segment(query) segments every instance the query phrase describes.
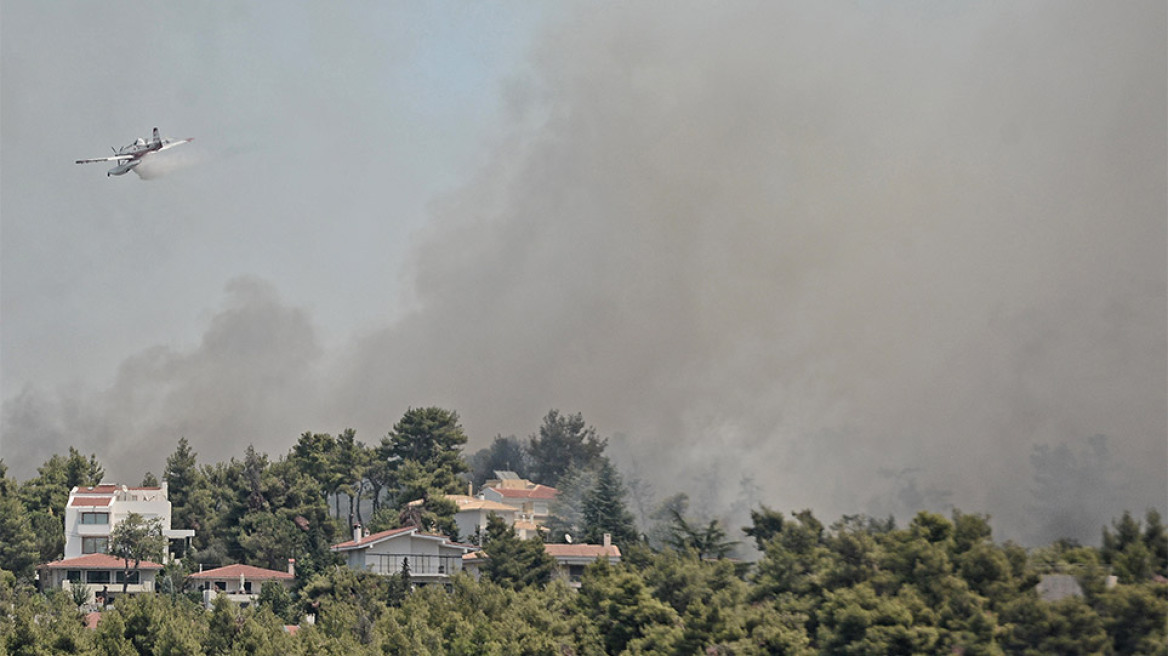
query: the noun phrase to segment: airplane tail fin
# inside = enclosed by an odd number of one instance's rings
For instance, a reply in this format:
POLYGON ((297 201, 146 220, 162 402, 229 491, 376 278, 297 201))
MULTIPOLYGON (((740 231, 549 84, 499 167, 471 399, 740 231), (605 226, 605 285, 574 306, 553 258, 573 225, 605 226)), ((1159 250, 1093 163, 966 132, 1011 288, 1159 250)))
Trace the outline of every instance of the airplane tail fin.
POLYGON ((153 144, 156 146, 161 146, 162 144, 159 130, 156 126, 153 130, 153 144))

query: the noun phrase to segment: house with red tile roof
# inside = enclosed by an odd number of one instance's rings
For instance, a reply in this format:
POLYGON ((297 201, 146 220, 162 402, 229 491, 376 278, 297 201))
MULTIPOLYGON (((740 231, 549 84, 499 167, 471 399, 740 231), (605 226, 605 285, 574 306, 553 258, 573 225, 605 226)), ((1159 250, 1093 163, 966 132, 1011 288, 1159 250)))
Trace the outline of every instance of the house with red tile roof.
POLYGON ((479 498, 507 505, 517 510, 516 521, 524 520, 540 526, 544 525, 550 513, 550 505, 559 493, 556 488, 531 482, 525 479, 498 479, 488 481, 478 494, 479 498))
POLYGON ((226 595, 228 599, 245 608, 256 600, 265 583, 274 581, 291 589, 295 579, 295 559, 289 559, 287 572, 240 564, 234 564, 212 569, 202 570, 187 577, 188 582, 195 584, 202 592, 204 605, 209 609, 213 606, 215 598, 220 595, 226 595))
POLYGON ((555 576, 566 582, 570 587, 579 588, 585 567, 599 560, 604 560, 615 563, 620 561, 621 553, 617 545, 612 545, 610 536, 606 534, 602 545, 588 544, 545 544, 545 551, 557 561, 557 568, 555 576))
POLYGON ((38 569, 41 590, 57 588, 69 590, 76 583, 84 585, 88 591, 89 598, 87 603, 107 603, 122 592, 123 582, 128 580, 125 591, 130 595, 154 591, 156 578, 163 565, 154 562, 140 561, 137 571, 130 571, 127 578, 124 560, 103 553, 95 553, 41 564, 38 569))
MULTIPOLYGON (((458 509, 454 516, 454 520, 458 528, 459 536, 462 541, 474 541, 473 536, 480 536, 486 531, 489 515, 493 513, 497 515, 508 525, 512 526, 521 539, 538 536, 539 526, 527 516, 520 516, 520 509, 515 506, 469 495, 447 494, 444 498, 455 503, 458 509)), ((425 501, 419 499, 409 502, 408 506, 420 506, 425 501)))
MULTIPOLYGON (((614 563, 620 561, 621 553, 618 546, 611 544, 611 537, 605 533, 603 544, 544 544, 545 552, 556 560, 557 566, 553 577, 562 580, 572 588, 579 589, 585 568, 599 559, 614 563)), ((463 560, 463 568, 478 579, 480 569, 487 559, 486 553, 480 551, 464 555, 463 560)))
POLYGON ((350 568, 388 575, 399 573, 408 568, 414 584, 443 583, 462 569, 462 555, 477 550, 474 546, 455 542, 443 535, 422 532, 417 526, 408 526, 367 535, 358 524, 354 529, 353 539, 334 545, 329 549, 343 557, 350 568))

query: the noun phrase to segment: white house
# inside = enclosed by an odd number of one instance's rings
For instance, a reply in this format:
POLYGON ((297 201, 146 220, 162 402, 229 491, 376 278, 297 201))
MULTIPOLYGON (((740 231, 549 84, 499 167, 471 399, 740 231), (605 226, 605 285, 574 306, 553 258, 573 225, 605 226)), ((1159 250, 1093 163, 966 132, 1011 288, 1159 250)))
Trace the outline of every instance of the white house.
POLYGON ((461 570, 463 554, 476 550, 476 547, 451 541, 445 536, 420 532, 418 527, 410 526, 384 531, 370 535, 364 535, 360 526, 355 526, 353 540, 331 546, 331 550, 343 556, 350 568, 388 575, 398 573, 407 567, 415 584, 442 583, 461 570))
MULTIPOLYGON (((38 566, 41 590, 56 588, 70 590, 74 582, 84 584, 88 591, 88 603, 94 603, 97 597, 104 597, 103 603, 108 603, 114 596, 122 593, 123 583, 126 579, 124 560, 102 553, 95 553, 56 561, 38 566)), ((157 573, 164 567, 160 564, 141 560, 137 571, 129 572, 126 592, 131 595, 146 592, 154 592, 157 573)))
POLYGON ((288 571, 281 571, 240 564, 233 564, 188 575, 188 580, 198 585, 203 594, 203 601, 206 608, 211 608, 217 595, 226 595, 229 599, 244 608, 256 600, 264 584, 271 581, 278 582, 290 590, 295 580, 294 559, 289 559, 288 571))
POLYGON ((522 479, 491 480, 480 491, 479 498, 507 505, 517 510, 516 521, 525 520, 541 526, 545 523, 550 513, 550 504, 559 493, 555 488, 522 479))
MULTIPOLYGON (((557 564, 553 577, 562 580, 570 587, 577 589, 581 586, 581 578, 586 567, 602 559, 611 563, 620 562, 621 553, 618 547, 611 544, 610 538, 606 533, 603 544, 544 544, 545 552, 554 558, 557 564)), ((477 579, 488 557, 483 551, 466 554, 463 558, 464 569, 477 579)))
POLYGON ((71 490, 65 511, 65 559, 76 558, 88 554, 108 553, 109 537, 113 528, 131 513, 136 513, 148 520, 158 518, 161 522, 164 536, 170 539, 188 539, 194 536, 194 531, 187 529, 170 529, 171 504, 167 496, 167 486, 164 481, 160 487, 128 487, 124 485, 101 485, 89 487, 75 487, 71 490))
POLYGON ((619 562, 621 558, 619 547, 611 544, 610 536, 606 534, 604 538, 604 543, 600 545, 590 544, 545 544, 545 551, 557 561, 557 568, 555 576, 574 588, 579 588, 585 567, 601 559, 605 560, 611 563, 619 562))
POLYGON ((467 539, 476 532, 485 533, 489 515, 494 512, 508 525, 515 525, 518 512, 515 507, 494 501, 463 495, 446 495, 446 498, 452 501, 458 506, 458 510, 454 517, 461 539, 467 539))

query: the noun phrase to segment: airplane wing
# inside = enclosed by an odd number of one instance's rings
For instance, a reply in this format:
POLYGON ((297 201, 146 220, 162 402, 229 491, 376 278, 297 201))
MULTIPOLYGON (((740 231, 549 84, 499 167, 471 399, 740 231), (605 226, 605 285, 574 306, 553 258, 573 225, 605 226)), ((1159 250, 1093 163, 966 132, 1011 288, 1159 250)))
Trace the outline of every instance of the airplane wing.
POLYGON ((120 161, 134 159, 134 156, 128 155, 119 155, 102 158, 86 159, 76 160, 76 164, 116 161, 120 161))
POLYGON ((193 138, 181 139, 183 140, 172 141, 165 143, 162 147, 158 149, 159 151, 164 150, 193 141, 193 138))

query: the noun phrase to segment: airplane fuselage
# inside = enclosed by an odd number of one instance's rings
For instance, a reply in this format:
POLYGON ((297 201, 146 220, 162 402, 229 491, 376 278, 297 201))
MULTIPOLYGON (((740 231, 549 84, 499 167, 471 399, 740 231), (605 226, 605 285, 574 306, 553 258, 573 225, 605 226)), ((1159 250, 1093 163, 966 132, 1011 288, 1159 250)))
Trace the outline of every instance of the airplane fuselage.
POLYGON ((114 161, 119 162, 115 167, 107 171, 107 176, 119 176, 127 173, 140 165, 144 157, 150 154, 192 141, 193 137, 177 141, 161 138, 157 127, 153 132, 153 139, 149 141, 140 137, 135 142, 116 150, 115 155, 111 157, 77 160, 77 164, 107 161, 114 161))
POLYGON ((144 155, 149 153, 144 153, 135 159, 130 160, 107 171, 107 177, 112 176, 118 176, 123 175, 134 169, 137 166, 142 163, 144 155))

